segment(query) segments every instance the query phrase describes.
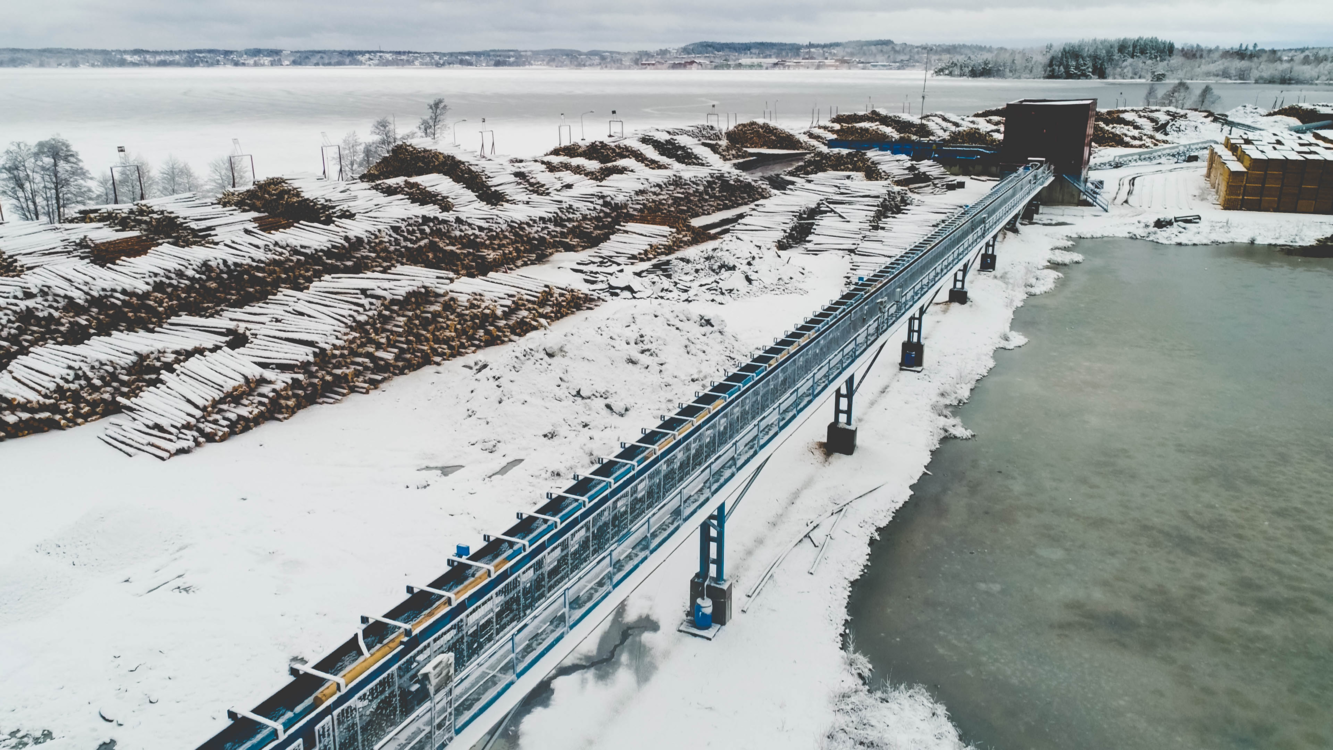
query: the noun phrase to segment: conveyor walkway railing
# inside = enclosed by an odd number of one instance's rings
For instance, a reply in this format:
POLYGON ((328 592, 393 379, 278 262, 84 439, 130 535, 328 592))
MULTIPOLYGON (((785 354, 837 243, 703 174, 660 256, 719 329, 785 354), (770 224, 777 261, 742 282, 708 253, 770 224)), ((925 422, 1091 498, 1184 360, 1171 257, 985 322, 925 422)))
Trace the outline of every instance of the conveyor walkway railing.
POLYGON ((1148 163, 1173 159, 1182 160, 1192 154, 1205 151, 1210 147, 1219 143, 1216 139, 1182 144, 1175 144, 1156 148, 1139 150, 1124 153, 1097 160, 1089 164, 1089 169, 1112 169, 1142 163, 1148 163))
POLYGON ((1109 212, 1109 206, 1098 190, 1095 190, 1090 186, 1069 175, 1061 175, 1071 184, 1088 200, 1094 205, 1106 212, 1109 212))
POLYGON ((874 274, 864 278, 793 331, 633 443, 531 513, 520 513, 520 522, 467 558, 472 565, 454 567, 426 586, 411 588, 411 597, 380 618, 363 618, 364 626, 347 645, 315 664, 295 670, 293 682, 250 711, 234 711, 232 723, 200 749, 429 750, 470 746, 549 671, 747 480, 746 468, 766 459, 845 374, 873 355, 877 343, 897 328, 960 263, 1003 229, 1054 177, 1048 164, 1031 164, 1001 181, 983 198, 959 211, 874 274), (442 661, 451 667, 443 678, 436 668, 442 661))

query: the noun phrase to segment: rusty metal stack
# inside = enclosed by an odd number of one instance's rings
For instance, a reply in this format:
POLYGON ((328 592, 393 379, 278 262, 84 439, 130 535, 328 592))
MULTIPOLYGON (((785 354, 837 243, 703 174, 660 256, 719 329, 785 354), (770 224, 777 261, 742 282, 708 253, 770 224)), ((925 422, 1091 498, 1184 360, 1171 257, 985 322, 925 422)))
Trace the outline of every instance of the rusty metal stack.
POLYGON ((1304 213, 1333 214, 1333 146, 1303 134, 1279 132, 1253 132, 1225 139, 1224 148, 1213 147, 1209 155, 1207 175, 1223 209, 1304 213))

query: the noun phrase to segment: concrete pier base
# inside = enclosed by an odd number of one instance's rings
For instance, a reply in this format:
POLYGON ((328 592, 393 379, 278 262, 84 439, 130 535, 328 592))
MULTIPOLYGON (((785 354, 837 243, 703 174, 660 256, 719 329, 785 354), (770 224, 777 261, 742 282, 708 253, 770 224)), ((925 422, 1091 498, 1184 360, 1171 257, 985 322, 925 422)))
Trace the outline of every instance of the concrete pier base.
POLYGON ((852 455, 856 447, 857 429, 853 426, 834 421, 830 423, 827 430, 826 449, 828 453, 840 453, 846 455, 852 455))

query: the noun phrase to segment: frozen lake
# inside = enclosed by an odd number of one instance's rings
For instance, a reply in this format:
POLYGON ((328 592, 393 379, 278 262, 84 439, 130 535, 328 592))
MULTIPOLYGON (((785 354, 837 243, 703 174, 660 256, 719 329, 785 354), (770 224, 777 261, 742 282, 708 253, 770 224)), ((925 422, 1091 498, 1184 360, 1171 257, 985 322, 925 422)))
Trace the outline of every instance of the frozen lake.
MULTIPOLYGON (((113 163, 118 144, 159 164, 169 153, 187 161, 202 175, 207 162, 230 152, 233 137, 253 156, 260 177, 320 170, 321 132, 335 141, 354 129, 364 138, 373 119, 393 115, 403 131, 415 126, 428 100, 441 95, 450 105, 460 144, 478 145, 481 127, 493 129, 500 152, 528 156, 554 148, 562 112, 578 138, 582 111, 588 139, 606 135, 613 109, 629 130, 650 126, 676 126, 702 123, 709 111, 734 113, 746 121, 775 108, 780 125, 799 126, 810 123, 812 109, 863 110, 870 101, 883 109, 920 109, 922 78, 920 71, 614 71, 522 68, 502 69, 416 68, 146 68, 142 69, 5 69, 0 77, 0 145, 17 140, 32 142, 59 133, 75 144, 91 170, 98 171, 113 163)), ((1096 97, 1105 108, 1120 99, 1141 103, 1147 84, 1141 82, 930 79, 926 109, 970 114, 1020 97, 1096 97)), ((1272 85, 1216 84, 1224 108, 1297 95, 1272 85)))

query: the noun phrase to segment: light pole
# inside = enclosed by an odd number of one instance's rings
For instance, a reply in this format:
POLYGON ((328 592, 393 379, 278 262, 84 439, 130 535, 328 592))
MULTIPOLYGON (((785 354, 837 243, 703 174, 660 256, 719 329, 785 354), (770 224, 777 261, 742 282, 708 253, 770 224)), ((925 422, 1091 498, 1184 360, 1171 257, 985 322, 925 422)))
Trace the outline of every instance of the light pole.
POLYGON ((584 115, 596 113, 593 111, 588 111, 580 114, 580 132, 581 136, 580 140, 582 141, 586 140, 586 136, 584 128, 584 115))
POLYGON ((452 127, 453 133, 453 145, 457 146, 456 128, 458 123, 467 122, 466 118, 454 122, 452 127))

